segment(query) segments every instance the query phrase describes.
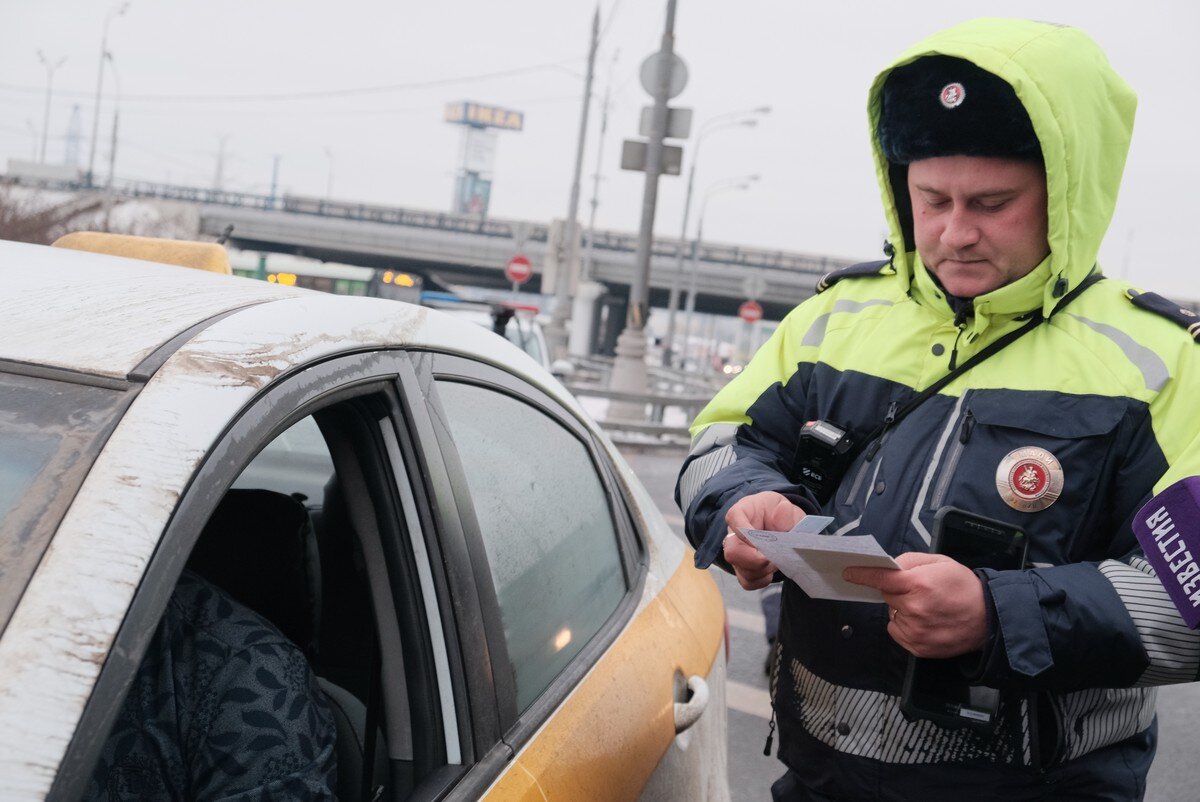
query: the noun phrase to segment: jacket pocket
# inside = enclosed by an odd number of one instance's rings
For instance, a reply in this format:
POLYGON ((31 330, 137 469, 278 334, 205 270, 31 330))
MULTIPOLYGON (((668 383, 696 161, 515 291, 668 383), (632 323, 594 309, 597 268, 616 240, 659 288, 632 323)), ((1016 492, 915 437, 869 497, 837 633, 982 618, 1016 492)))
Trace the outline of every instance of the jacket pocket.
POLYGON ((1030 560, 1059 564, 1068 560, 1075 543, 1074 534, 1096 502, 1096 491, 1104 477, 1113 470, 1113 435, 1126 410, 1122 399, 1097 396, 1075 396, 1043 391, 975 390, 957 420, 936 481, 930 489, 926 507, 929 515, 944 504, 1023 526, 1031 537, 1030 560))

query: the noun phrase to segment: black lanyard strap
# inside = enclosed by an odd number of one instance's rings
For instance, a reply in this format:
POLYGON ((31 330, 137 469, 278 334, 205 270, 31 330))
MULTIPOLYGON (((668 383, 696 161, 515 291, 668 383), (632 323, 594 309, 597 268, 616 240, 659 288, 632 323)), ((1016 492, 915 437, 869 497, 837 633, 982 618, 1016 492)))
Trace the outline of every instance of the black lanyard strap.
MULTIPOLYGON (((933 396, 959 376, 1002 350, 1050 318, 1045 316, 1040 309, 1033 312, 1025 324, 996 340, 962 363, 896 410, 894 403, 881 424, 863 441, 868 462, 872 459, 880 446, 882 438, 890 428, 896 425, 923 403, 933 396)), ((1093 271, 1084 280, 1061 299, 1051 312, 1050 317, 1059 312, 1091 286, 1103 279, 1101 274, 1093 271)))

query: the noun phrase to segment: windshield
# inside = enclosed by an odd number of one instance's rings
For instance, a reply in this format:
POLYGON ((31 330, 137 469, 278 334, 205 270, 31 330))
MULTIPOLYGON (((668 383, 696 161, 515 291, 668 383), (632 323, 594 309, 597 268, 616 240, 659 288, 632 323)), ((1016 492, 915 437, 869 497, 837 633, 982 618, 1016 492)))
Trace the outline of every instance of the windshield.
POLYGON ((65 511, 91 465, 126 396, 125 391, 0 372, 0 629, 4 626, 65 511))
POLYGON ((507 339, 520 347, 540 364, 546 364, 541 346, 533 328, 534 324, 527 320, 523 320, 518 316, 514 316, 509 322, 505 329, 505 335, 507 339))

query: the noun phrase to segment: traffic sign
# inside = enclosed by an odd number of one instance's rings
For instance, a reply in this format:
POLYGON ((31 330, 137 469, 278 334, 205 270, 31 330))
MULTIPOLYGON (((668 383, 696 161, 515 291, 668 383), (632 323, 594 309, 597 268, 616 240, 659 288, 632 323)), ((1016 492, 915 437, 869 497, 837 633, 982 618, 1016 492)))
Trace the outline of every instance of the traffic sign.
POLYGON ((661 74, 665 70, 669 70, 667 99, 673 98, 680 94, 687 85, 688 77, 688 71, 685 63, 678 55, 673 53, 668 56, 661 52, 654 52, 642 62, 639 75, 641 83, 646 92, 652 96, 656 95, 661 74))
POLYGON ((738 309, 738 316, 744 321, 748 323, 753 323, 759 321, 763 316, 763 307, 757 302, 753 300, 747 300, 740 305, 738 309))
POLYGON ((757 273, 750 273, 745 276, 742 282, 742 291, 745 296, 753 301, 765 296, 767 288, 766 280, 763 276, 757 273))
MULTIPOLYGON (((647 143, 639 140, 624 140, 621 155, 621 169, 635 171, 646 171, 647 143)), ((661 154, 661 175, 676 176, 681 174, 683 154, 682 147, 663 144, 661 154)))
POLYGON ((529 259, 521 254, 516 254, 509 259, 505 267, 505 275, 507 279, 515 284, 522 284, 528 281, 533 275, 533 268, 529 259))

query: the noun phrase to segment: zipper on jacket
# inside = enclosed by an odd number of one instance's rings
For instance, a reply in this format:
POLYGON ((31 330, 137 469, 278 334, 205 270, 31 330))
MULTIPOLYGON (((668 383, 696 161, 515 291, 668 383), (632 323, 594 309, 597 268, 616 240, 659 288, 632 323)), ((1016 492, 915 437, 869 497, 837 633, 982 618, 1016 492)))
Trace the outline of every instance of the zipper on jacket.
POLYGON ((965 445, 969 439, 975 424, 975 420, 971 410, 967 409, 963 419, 959 434, 959 442, 965 445))
POLYGON ((948 368, 951 371, 955 370, 957 365, 957 352, 959 343, 966 327, 966 319, 973 310, 973 303, 964 303, 958 307, 955 313, 953 324, 958 330, 952 350, 948 368))
POLYGON ((870 462, 874 457, 888 436, 890 428, 895 419, 899 406, 898 401, 892 401, 889 406, 883 422, 882 429, 879 437, 869 444, 864 455, 865 462, 870 462))
POLYGON ((948 490, 948 486, 955 472, 963 450, 970 437, 975 424, 975 420, 972 411, 968 408, 964 413, 958 427, 958 435, 952 443, 943 463, 941 471, 932 496, 930 508, 935 510, 940 508, 948 490))
POLYGON ((775 641, 772 645, 772 657, 768 680, 768 689, 771 708, 771 714, 769 722, 769 730, 763 752, 764 756, 770 757, 776 728, 776 697, 782 650, 780 639, 780 633, 777 633, 775 641))

